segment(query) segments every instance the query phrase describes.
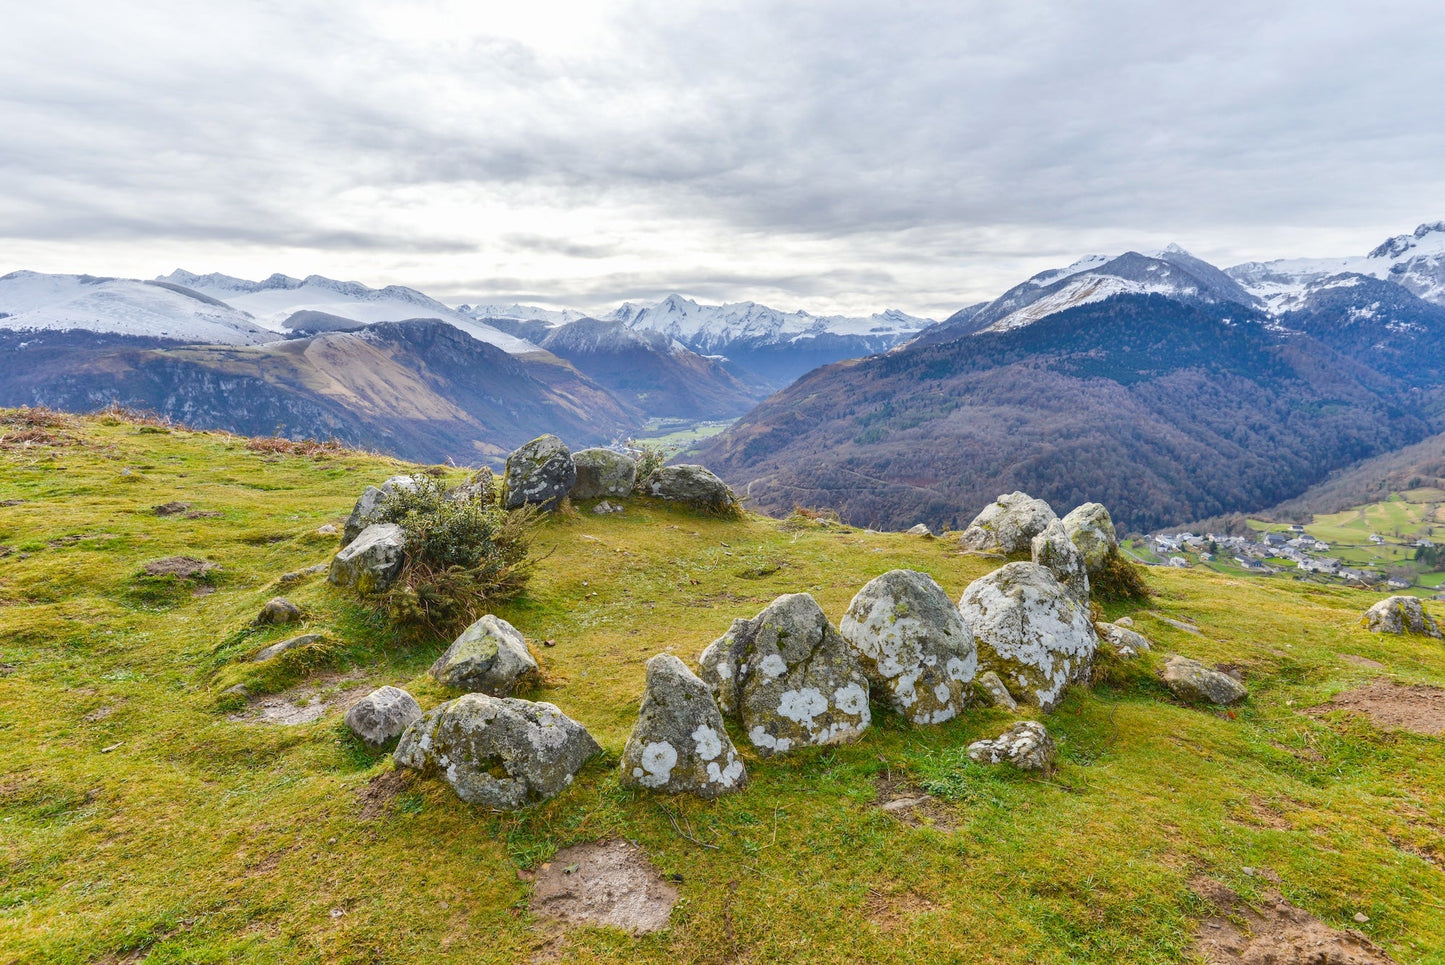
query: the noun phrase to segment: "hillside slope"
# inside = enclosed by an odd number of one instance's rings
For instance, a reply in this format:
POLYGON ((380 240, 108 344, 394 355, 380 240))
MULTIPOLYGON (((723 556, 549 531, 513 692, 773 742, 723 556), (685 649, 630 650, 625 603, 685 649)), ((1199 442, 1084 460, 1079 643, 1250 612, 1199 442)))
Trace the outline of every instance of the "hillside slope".
POLYGON ((329 559, 336 543, 316 529, 345 515, 358 489, 410 466, 338 450, 283 452, 239 438, 108 419, 30 421, 0 412, 0 650, 0 909, 0 961, 436 961, 440 956, 501 963, 548 957, 601 963, 915 961, 1135 963, 1185 960, 1210 908, 1189 890, 1196 874, 1216 878, 1264 907, 1270 887, 1332 928, 1358 927, 1407 965, 1437 961, 1445 944, 1439 828, 1445 825, 1445 769, 1437 738, 1378 730, 1355 715, 1307 710, 1379 675, 1412 684, 1445 684, 1437 642, 1371 635, 1355 624, 1370 594, 1151 568, 1152 607, 1128 611, 1157 645, 1237 668, 1253 696, 1227 714, 1172 703, 1153 677, 1159 657, 1109 669, 1044 720, 1059 743, 1060 771, 1044 780, 967 763, 965 744, 1001 732, 1014 717, 978 707, 938 728, 911 728, 883 711, 859 743, 768 760, 748 756, 749 788, 712 805, 621 789, 615 763, 636 715, 646 658, 668 649, 691 663, 705 644, 782 592, 809 590, 835 622, 863 582, 898 565, 930 572, 952 597, 995 564, 939 541, 753 518, 723 523, 634 502, 619 516, 578 515, 546 521, 537 533, 537 570, 526 594, 496 611, 533 641, 545 678, 522 696, 552 702, 585 724, 606 749, 558 799, 524 812, 502 815, 461 803, 440 781, 412 779, 351 739, 339 721, 344 703, 384 683, 404 686, 429 708, 448 696, 425 674, 443 642, 404 647, 366 610, 313 574, 282 585, 278 576, 329 559), (635 841, 681 895, 668 930, 643 937, 600 927, 565 929, 530 910, 534 876, 568 844, 615 838, 635 841), (283 592, 326 642, 310 659, 249 665, 246 657, 289 631, 250 626, 261 605, 283 592), (201 584, 142 575, 143 563, 182 552, 222 566, 201 584), (897 817, 877 806, 902 794, 924 795, 922 808, 897 817), (151 507, 179 499, 198 513, 156 516, 151 507), (222 693, 238 682, 256 694, 248 705, 222 693))

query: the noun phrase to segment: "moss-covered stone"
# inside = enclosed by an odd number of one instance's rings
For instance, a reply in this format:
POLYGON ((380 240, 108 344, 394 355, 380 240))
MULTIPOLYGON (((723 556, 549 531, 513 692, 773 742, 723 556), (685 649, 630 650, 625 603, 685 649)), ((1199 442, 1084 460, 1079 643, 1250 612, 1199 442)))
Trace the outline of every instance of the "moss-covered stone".
POLYGON ((495 696, 510 696, 521 682, 537 674, 539 666, 528 649, 522 634, 506 621, 489 614, 482 617, 465 629, 430 668, 430 675, 444 686, 456 690, 485 693, 495 696))

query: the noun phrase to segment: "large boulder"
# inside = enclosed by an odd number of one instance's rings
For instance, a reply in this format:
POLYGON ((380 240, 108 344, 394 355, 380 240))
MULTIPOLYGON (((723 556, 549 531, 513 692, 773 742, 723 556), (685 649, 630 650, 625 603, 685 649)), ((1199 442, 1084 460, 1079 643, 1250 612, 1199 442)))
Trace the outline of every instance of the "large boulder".
POLYGON ((344 718, 345 724, 370 747, 379 748, 401 735, 408 727, 422 716, 421 708, 417 702, 407 691, 391 686, 383 686, 359 700, 348 709, 344 718))
POLYGON ((885 698, 896 711, 916 724, 937 724, 957 716, 967 704, 978 662, 972 633, 948 595, 928 574, 899 568, 869 581, 854 597, 838 628, 843 638, 848 642, 869 680, 873 694, 885 698))
POLYGON ((1443 636, 1436 623, 1424 609, 1420 600, 1416 597, 1398 595, 1389 597, 1376 603, 1367 610, 1362 620, 1363 625, 1368 629, 1375 632, 1396 634, 1409 633, 1438 638, 1443 636))
POLYGON ((745 768, 727 732, 710 688, 677 657, 662 653, 649 659, 646 666, 646 686, 638 718, 621 757, 621 783, 671 793, 691 793, 709 800, 742 787, 747 779, 745 768))
POLYGON ((1032 539, 1057 517, 1046 501, 1028 496, 1022 492, 1015 492, 997 497, 995 502, 984 508, 971 522, 962 535, 960 542, 964 549, 1012 555, 1030 552, 1032 539))
POLYGON ((1088 608, 1046 569, 1033 563, 1015 561, 971 583, 960 600, 959 609, 973 631, 982 669, 996 671, 1016 700, 1037 706, 1046 713, 1055 708, 1068 684, 1088 679, 1098 644, 1088 608))
POLYGON ((602 749, 584 728, 551 704, 468 693, 433 709, 407 728, 394 753, 395 764, 430 774, 441 774, 461 800, 503 810, 514 810, 550 799, 571 784, 577 771, 602 749))
POLYGON ((399 575, 405 562, 406 542, 404 532, 397 523, 371 524, 336 554, 331 563, 327 580, 334 585, 353 587, 362 594, 379 593, 389 589, 399 575))
POLYGON ((1032 720, 1017 722, 996 739, 978 741, 968 745, 966 752, 968 757, 975 762, 987 764, 1010 764, 1022 770, 1050 773, 1055 769, 1056 746, 1043 724, 1032 720))
POLYGON ((1054 519, 1031 542, 1032 561, 1048 570, 1081 601, 1087 603, 1090 595, 1089 576, 1084 556, 1070 538, 1062 522, 1054 519))
POLYGON ((626 497, 631 495, 636 481, 637 466, 634 460, 625 454, 602 448, 588 448, 573 454, 576 476, 570 495, 576 501, 613 497, 626 497))
POLYGON ((512 694, 522 680, 538 674, 539 666, 529 651, 522 634, 506 621, 489 614, 482 617, 464 630, 430 668, 430 675, 447 688, 505 697, 512 694))
POLYGON ((411 490, 417 487, 416 479, 409 475, 395 475, 385 480, 380 487, 368 486, 358 499, 344 525, 342 542, 343 546, 348 545, 370 524, 370 517, 381 505, 387 496, 399 489, 411 490))
POLYGON ((720 478, 704 467, 695 465, 666 466, 654 472, 645 480, 643 488, 645 493, 656 498, 677 503, 702 512, 722 515, 736 512, 738 503, 735 494, 720 478))
POLYGON ((709 645, 700 656, 701 677, 712 689, 724 714, 736 718, 762 757, 805 746, 841 743, 857 738, 871 723, 868 681, 852 651, 809 594, 782 595, 751 620, 737 619, 725 635, 709 645))
POLYGON ((1176 697, 1187 702, 1229 705, 1243 701, 1248 696, 1246 688, 1236 679, 1222 672, 1208 668, 1196 660, 1178 655, 1170 655, 1160 673, 1161 680, 1176 697))
POLYGON ((1081 553, 1089 573, 1096 573, 1102 568, 1108 556, 1118 548, 1117 534, 1109 512, 1101 503, 1083 503, 1067 514, 1062 521, 1069 538, 1081 553))
POLYGON ((527 505, 535 505, 547 510, 555 510, 572 489, 577 472, 570 450, 558 437, 549 434, 538 437, 515 450, 506 459, 503 504, 509 511, 527 505))

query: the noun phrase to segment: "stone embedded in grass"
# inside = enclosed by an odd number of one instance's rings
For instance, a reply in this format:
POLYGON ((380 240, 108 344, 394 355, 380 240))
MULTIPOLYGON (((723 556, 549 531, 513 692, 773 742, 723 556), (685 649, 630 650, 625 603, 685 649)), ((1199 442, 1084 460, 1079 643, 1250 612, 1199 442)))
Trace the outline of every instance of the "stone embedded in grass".
POLYGON ((719 477, 704 467, 696 465, 666 466, 654 472, 644 481, 643 490, 647 495, 706 513, 725 515, 736 513, 739 508, 735 494, 719 477))
POLYGON ((1101 633, 1101 644, 1105 646, 1118 657, 1124 659, 1131 659, 1141 654, 1152 650, 1152 646, 1146 636, 1117 623, 1101 623, 1096 627, 1101 633))
POLYGON ((659 654, 646 661, 646 683, 638 720, 625 746, 620 764, 621 784, 672 793, 690 793, 709 799, 741 789, 748 777, 724 724, 710 688, 672 654, 659 654))
POLYGON ((275 597, 268 601, 263 607, 254 621, 256 625, 278 625, 294 623, 300 621, 302 617, 300 607, 283 597, 275 597))
POLYGON ((507 458, 505 468, 503 506, 510 511, 528 505, 535 505, 545 510, 556 510, 571 490, 576 480, 577 470, 569 448, 555 435, 545 434, 514 450, 507 458))
POLYGON ((152 511, 155 516, 162 517, 182 514, 191 509, 191 504, 184 502, 174 501, 152 507, 152 511))
POLYGON ((569 496, 575 501, 611 497, 624 498, 631 495, 636 481, 637 466, 634 460, 625 454, 602 448, 589 448, 572 454, 577 475, 569 496))
POLYGON ((841 636, 849 644, 868 678, 873 695, 885 698, 893 709, 915 724, 937 724, 957 716, 966 707, 978 661, 972 632, 944 590, 927 574, 898 568, 874 579, 857 592, 839 626, 841 636))
POLYGON ((405 730, 394 753, 395 764, 430 774, 440 774, 462 800, 504 810, 514 810, 551 799, 571 784, 580 767, 602 750, 586 729, 551 704, 468 693, 429 711, 405 730))
POLYGON ((1016 723, 996 739, 978 741, 968 745, 966 753, 972 761, 987 764, 1011 764, 1022 770, 1050 773, 1055 769, 1055 744, 1043 724, 1036 721, 1028 720, 1016 723))
POLYGON ((1375 632, 1397 634, 1409 633, 1436 638, 1443 636, 1436 623, 1425 610, 1420 600, 1412 596, 1397 595, 1378 601, 1367 610, 1361 622, 1368 629, 1375 632))
POLYGON ((971 522, 959 540, 964 549, 1011 555, 1030 552, 1032 539, 1057 517, 1046 501, 1031 497, 1022 491, 998 496, 995 502, 984 508, 971 522))
POLYGON ((977 677, 976 685, 992 706, 1011 712, 1017 711, 1017 703, 1007 689, 998 674, 993 671, 987 671, 977 677))
POLYGON ((348 545, 369 525, 369 518, 380 506, 386 497, 398 489, 415 489, 417 484, 411 475, 395 475, 385 480, 379 488, 368 486, 355 504, 343 527, 343 546, 348 545))
POLYGON ((1038 706, 1046 714, 1057 705, 1069 683, 1088 680, 1098 642, 1087 608, 1043 566, 1015 561, 971 583, 960 600, 959 609, 973 631, 981 669, 994 670, 1018 701, 1038 706))
POLYGON ((915 525, 906 531, 906 535, 910 535, 927 538, 933 538, 934 535, 926 524, 920 523, 915 525))
POLYGON ((308 646, 322 639, 320 634, 305 634, 269 646, 260 651, 252 658, 252 662, 262 662, 279 656, 285 653, 308 646))
POLYGON ((348 709, 344 719, 347 726, 370 747, 378 748, 398 737, 413 723, 421 717, 421 707, 407 691, 391 686, 383 686, 364 697, 348 709))
POLYGON ((504 697, 512 694, 520 682, 537 674, 540 667, 529 651, 522 634, 506 621, 489 614, 482 617, 462 632, 430 669, 431 676, 443 685, 452 689, 504 697))
POLYGON ((1218 705, 1231 705, 1243 701, 1248 695, 1246 688, 1236 679, 1222 672, 1208 668, 1196 660, 1178 655, 1170 655, 1160 673, 1161 680, 1176 697, 1189 703, 1208 703, 1218 705))
POLYGON ((396 581, 405 562, 406 540, 402 529, 398 524, 387 523, 370 525, 335 555, 331 563, 328 576, 329 583, 339 586, 351 586, 363 595, 384 592, 396 581))
POLYGON ((1118 545, 1116 531, 1108 510, 1101 504, 1092 502, 1080 505, 1063 517, 1062 522, 1069 538, 1082 554, 1085 565, 1090 574, 1098 572, 1111 552, 1117 551, 1118 545))
POLYGON ((1047 569, 1081 601, 1087 604, 1090 594, 1089 577, 1083 554, 1071 540, 1062 522, 1053 519, 1031 542, 1032 562, 1047 569))
POLYGON ((737 719, 762 757, 786 752, 800 747, 848 742, 862 734, 871 721, 868 681, 854 654, 809 594, 790 594, 779 597, 752 620, 737 619, 725 635, 709 645, 700 657, 701 676, 715 694, 723 714, 737 719))

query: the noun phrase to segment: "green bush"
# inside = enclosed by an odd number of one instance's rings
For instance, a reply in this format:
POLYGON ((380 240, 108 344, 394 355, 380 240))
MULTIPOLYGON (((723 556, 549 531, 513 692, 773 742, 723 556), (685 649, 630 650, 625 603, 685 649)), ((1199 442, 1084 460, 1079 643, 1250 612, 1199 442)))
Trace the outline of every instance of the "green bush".
POLYGON ((636 481, 633 490, 640 494, 645 493, 645 483, 650 476, 664 466, 672 454, 668 449, 660 445, 629 440, 626 445, 629 454, 633 455, 636 463, 636 481))
POLYGON ((449 491, 441 481, 418 475, 414 489, 395 489, 367 519, 365 523, 396 523, 406 536, 407 554, 402 573, 391 589, 381 595, 381 603, 394 625, 407 637, 437 636, 448 640, 484 614, 490 603, 517 595, 531 573, 528 557, 535 510, 528 508, 508 513, 476 489, 449 491))
POLYGON ((1150 597, 1150 591, 1143 578, 1143 569, 1129 560, 1116 548, 1111 549, 1099 571, 1090 575, 1091 597, 1110 601, 1141 601, 1150 597))

